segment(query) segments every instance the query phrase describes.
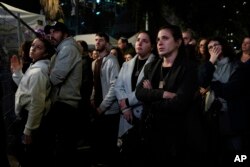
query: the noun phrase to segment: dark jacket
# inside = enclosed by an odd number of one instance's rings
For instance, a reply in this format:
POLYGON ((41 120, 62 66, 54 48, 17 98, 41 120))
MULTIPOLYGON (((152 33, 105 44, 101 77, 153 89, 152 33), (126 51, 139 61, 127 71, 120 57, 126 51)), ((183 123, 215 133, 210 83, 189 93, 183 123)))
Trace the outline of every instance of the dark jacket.
POLYGON ((144 71, 144 77, 141 82, 138 86, 136 90, 136 96, 139 100, 143 102, 144 106, 144 112, 143 119, 147 122, 143 126, 147 127, 146 130, 149 140, 149 142, 153 149, 153 154, 157 159, 160 158, 169 157, 175 156, 182 153, 184 148, 183 145, 185 142, 184 138, 186 134, 186 123, 187 115, 191 108, 194 97, 195 92, 197 89, 197 69, 195 63, 187 60, 189 59, 184 55, 178 55, 175 60, 175 61, 168 74, 167 73, 168 77, 164 80, 166 84, 163 89, 159 89, 160 73, 161 68, 163 59, 159 59, 153 62, 146 65, 144 71), (162 99, 164 91, 169 91, 177 94, 177 96, 171 100, 162 99), (143 88, 143 80, 150 80, 153 88, 151 89, 147 89, 143 88))
POLYGON ((158 113, 164 115, 181 116, 179 115, 186 112, 187 107, 190 107, 190 103, 193 99, 194 94, 197 89, 197 69, 195 64, 182 57, 178 56, 175 61, 173 66, 169 72, 168 76, 165 81, 166 85, 163 89, 158 89, 160 77, 159 75, 162 62, 162 59, 158 59, 151 63, 145 66, 144 73, 145 75, 142 81, 138 86, 136 90, 136 96, 140 101, 144 102, 145 110, 151 109, 153 111, 148 111, 151 112, 158 113), (178 94, 175 98, 171 100, 166 100, 162 98, 164 90, 178 94), (143 88, 143 80, 150 80, 152 84, 153 88, 151 90, 143 88))
POLYGON ((213 89, 215 93, 215 95, 224 98, 228 103, 228 112, 230 121, 230 125, 231 133, 236 134, 249 132, 250 112, 249 114, 250 109, 249 104, 248 104, 250 100, 250 87, 249 89, 250 81, 250 60, 249 60, 245 63, 239 63, 238 66, 235 71, 230 77, 228 82, 226 83, 222 83, 218 81, 212 82, 211 85, 211 89, 213 89))

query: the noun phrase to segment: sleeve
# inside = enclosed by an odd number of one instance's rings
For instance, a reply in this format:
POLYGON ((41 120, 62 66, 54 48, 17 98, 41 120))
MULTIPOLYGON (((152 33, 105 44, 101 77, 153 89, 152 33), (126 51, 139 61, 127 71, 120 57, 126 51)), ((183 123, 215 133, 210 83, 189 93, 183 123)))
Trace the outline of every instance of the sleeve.
POLYGON ((106 63, 110 63, 105 75, 109 75, 109 80, 107 81, 110 86, 109 87, 108 93, 107 93, 99 107, 100 107, 101 110, 104 111, 113 104, 113 102, 117 99, 115 93, 115 83, 118 77, 120 68, 119 64, 117 60, 118 59, 111 59, 106 63))
POLYGON ((70 72, 72 67, 74 67, 76 61, 75 60, 77 56, 75 55, 77 54, 73 49, 75 48, 73 47, 67 46, 69 47, 63 47, 62 50, 60 50, 55 58, 55 63, 50 73, 50 81, 51 81, 53 85, 58 85, 64 82, 64 81, 67 77, 69 73, 70 72))
POLYGON ((18 71, 13 73, 12 76, 13 81, 17 84, 15 85, 19 85, 19 84, 23 76, 23 74, 22 70, 20 70, 18 71))
POLYGON ((199 86, 205 88, 207 88, 211 83, 213 76, 213 72, 214 74, 215 69, 214 65, 209 61, 205 63, 200 66, 198 70, 198 78, 199 86))
POLYGON ((144 69, 144 76, 143 78, 136 88, 135 95, 138 100, 146 103, 150 103, 154 101, 163 100, 163 96, 164 90, 160 89, 154 89, 156 88, 151 89, 147 89, 143 88, 143 81, 146 80, 150 80, 151 84, 153 84, 153 82, 151 78, 149 76, 149 71, 150 73, 152 66, 151 68, 151 63, 149 64, 147 64, 144 69))
POLYGON ((190 67, 192 68, 188 68, 184 74, 182 76, 181 82, 177 89, 174 93, 178 94, 173 99, 156 101, 153 105, 154 105, 154 108, 163 111, 172 111, 177 112, 175 111, 182 112, 187 111, 188 107, 192 102, 194 98, 195 92, 196 92, 198 87, 197 78, 197 68, 193 67, 195 68, 190 67))
POLYGON ((117 99, 120 100, 128 98, 126 92, 124 84, 124 82, 127 82, 125 81, 124 80, 125 70, 126 67, 125 66, 126 62, 125 62, 122 67, 120 71, 117 79, 115 84, 115 88, 114 88, 117 99))
POLYGON ((236 98, 243 95, 246 89, 247 90, 249 86, 249 81, 247 81, 249 76, 249 72, 247 73, 246 69, 241 68, 237 68, 235 72, 231 75, 228 82, 224 83, 218 82, 220 81, 215 81, 211 83, 211 89, 214 90, 216 96, 222 97, 223 98, 227 100, 231 99, 236 98))

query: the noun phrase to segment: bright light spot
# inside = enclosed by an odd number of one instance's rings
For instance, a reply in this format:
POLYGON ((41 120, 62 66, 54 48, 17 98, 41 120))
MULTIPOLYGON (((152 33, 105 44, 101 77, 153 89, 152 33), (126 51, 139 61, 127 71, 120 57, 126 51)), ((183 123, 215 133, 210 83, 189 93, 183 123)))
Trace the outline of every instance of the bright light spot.
POLYGON ((96 0, 96 3, 100 3, 100 0, 96 0))
POLYGON ((246 5, 247 3, 245 0, 242 5, 246 5))
POLYGON ((226 5, 221 6, 224 8, 226 8, 226 5))

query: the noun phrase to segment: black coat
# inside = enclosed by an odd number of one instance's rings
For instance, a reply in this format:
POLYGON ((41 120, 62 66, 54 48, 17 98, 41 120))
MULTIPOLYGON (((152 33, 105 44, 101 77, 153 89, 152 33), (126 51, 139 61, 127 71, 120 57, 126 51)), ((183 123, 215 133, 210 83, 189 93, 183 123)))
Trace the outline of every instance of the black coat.
POLYGON ((161 68, 163 59, 156 60, 146 65, 144 71, 144 77, 141 82, 136 89, 136 96, 139 100, 143 102, 144 106, 143 118, 146 122, 144 126, 147 127, 146 130, 148 132, 149 144, 151 145, 153 153, 158 162, 169 161, 163 157, 168 157, 173 160, 173 158, 182 154, 185 148, 185 140, 187 129, 186 119, 189 112, 192 107, 195 93, 198 89, 197 74, 197 68, 194 62, 189 61, 187 58, 182 55, 178 55, 175 60, 175 61, 168 74, 167 73, 168 77, 164 80, 166 84, 163 89, 159 89, 160 73, 161 68), (162 99, 164 91, 172 92, 177 94, 177 96, 171 100, 162 99), (151 82, 153 89, 147 89, 143 88, 143 80, 148 80, 151 82))
POLYGON ((227 83, 222 83, 218 81, 216 81, 211 83, 211 89, 213 89, 215 93, 215 95, 224 98, 228 103, 228 111, 230 122, 230 129, 232 134, 236 134, 249 133, 250 121, 250 104, 249 106, 250 98, 250 60, 247 61, 249 62, 243 63, 239 63, 237 68, 235 72, 231 75, 227 83))

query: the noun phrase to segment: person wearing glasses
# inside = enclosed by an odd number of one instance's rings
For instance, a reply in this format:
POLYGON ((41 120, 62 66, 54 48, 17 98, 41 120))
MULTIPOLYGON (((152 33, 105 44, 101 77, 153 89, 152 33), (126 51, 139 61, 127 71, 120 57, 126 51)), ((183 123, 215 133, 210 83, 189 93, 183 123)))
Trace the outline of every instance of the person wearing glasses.
POLYGON ((231 133, 231 118, 229 112, 229 107, 230 105, 229 100, 219 94, 215 91, 218 87, 213 83, 218 82, 225 84, 228 83, 231 76, 234 73, 237 66, 235 62, 235 53, 233 49, 229 44, 226 39, 219 37, 216 37, 208 39, 206 47, 207 47, 207 51, 210 56, 209 60, 200 66, 199 73, 199 77, 200 94, 205 96, 204 103, 203 112, 205 116, 205 124, 207 128, 208 153, 209 165, 212 166, 218 166, 229 163, 234 161, 229 159, 231 155, 229 154, 236 150, 234 140, 231 133))

